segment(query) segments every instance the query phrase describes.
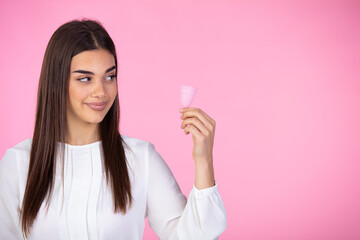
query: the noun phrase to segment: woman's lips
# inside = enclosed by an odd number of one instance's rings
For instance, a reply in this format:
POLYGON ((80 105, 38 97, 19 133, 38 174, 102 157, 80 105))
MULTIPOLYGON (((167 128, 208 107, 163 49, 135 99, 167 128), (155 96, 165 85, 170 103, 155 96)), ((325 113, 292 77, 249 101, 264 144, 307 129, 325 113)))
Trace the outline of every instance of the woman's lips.
POLYGON ((107 104, 107 102, 94 102, 92 103, 86 103, 89 107, 93 109, 93 110, 100 111, 104 110, 107 104))

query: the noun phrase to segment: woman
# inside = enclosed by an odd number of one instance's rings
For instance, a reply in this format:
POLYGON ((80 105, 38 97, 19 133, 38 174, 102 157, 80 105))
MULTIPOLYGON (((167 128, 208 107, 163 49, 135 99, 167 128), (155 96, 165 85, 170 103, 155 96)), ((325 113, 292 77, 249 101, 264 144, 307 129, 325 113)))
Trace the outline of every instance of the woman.
POLYGON ((104 28, 97 21, 84 20, 68 22, 57 29, 49 41, 44 58, 39 83, 35 126, 33 138, 28 139, 7 150, 0 163, 0 239, 124 239, 129 240, 142 238, 144 227, 144 218, 147 217, 150 225, 160 239, 216 239, 225 229, 227 224, 225 210, 214 179, 212 152, 215 126, 215 121, 200 109, 192 108, 184 108, 181 112, 183 121, 181 126, 186 134, 192 133, 194 144, 193 155, 196 173, 195 182, 188 199, 183 195, 169 168, 150 142, 122 135, 118 131, 120 113, 117 83, 117 60, 115 48, 112 40, 104 28))

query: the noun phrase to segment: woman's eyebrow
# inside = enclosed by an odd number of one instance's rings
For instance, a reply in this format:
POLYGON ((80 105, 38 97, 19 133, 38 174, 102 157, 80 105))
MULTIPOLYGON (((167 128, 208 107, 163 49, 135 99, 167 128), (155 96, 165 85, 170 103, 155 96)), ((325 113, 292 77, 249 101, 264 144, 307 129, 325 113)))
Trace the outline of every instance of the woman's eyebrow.
MULTIPOLYGON (((77 71, 73 71, 73 73, 78 73, 85 74, 94 75, 94 73, 89 71, 81 70, 75 70, 77 71)), ((116 66, 113 66, 109 68, 104 72, 107 73, 113 70, 114 69, 116 69, 116 66)))

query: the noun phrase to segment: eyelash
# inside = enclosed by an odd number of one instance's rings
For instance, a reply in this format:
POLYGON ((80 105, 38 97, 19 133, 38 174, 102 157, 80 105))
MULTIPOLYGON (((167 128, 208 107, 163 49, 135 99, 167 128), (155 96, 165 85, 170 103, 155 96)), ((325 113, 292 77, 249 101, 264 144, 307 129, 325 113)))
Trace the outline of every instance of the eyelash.
MULTIPOLYGON (((88 82, 86 81, 82 81, 80 80, 87 79, 89 80, 93 78, 90 77, 85 77, 77 79, 78 81, 83 82, 88 82)), ((111 77, 111 80, 109 81, 114 81, 114 79, 118 76, 114 75, 109 75, 111 76, 107 76, 106 78, 111 77)))

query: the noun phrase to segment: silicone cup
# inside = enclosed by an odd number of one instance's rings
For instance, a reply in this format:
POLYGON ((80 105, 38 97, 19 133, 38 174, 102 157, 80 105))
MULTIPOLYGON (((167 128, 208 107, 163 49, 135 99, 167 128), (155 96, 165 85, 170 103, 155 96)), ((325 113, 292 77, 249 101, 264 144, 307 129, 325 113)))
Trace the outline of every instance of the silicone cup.
POLYGON ((180 88, 180 95, 181 103, 183 107, 189 107, 192 102, 195 96, 197 89, 196 87, 181 85, 180 88))

